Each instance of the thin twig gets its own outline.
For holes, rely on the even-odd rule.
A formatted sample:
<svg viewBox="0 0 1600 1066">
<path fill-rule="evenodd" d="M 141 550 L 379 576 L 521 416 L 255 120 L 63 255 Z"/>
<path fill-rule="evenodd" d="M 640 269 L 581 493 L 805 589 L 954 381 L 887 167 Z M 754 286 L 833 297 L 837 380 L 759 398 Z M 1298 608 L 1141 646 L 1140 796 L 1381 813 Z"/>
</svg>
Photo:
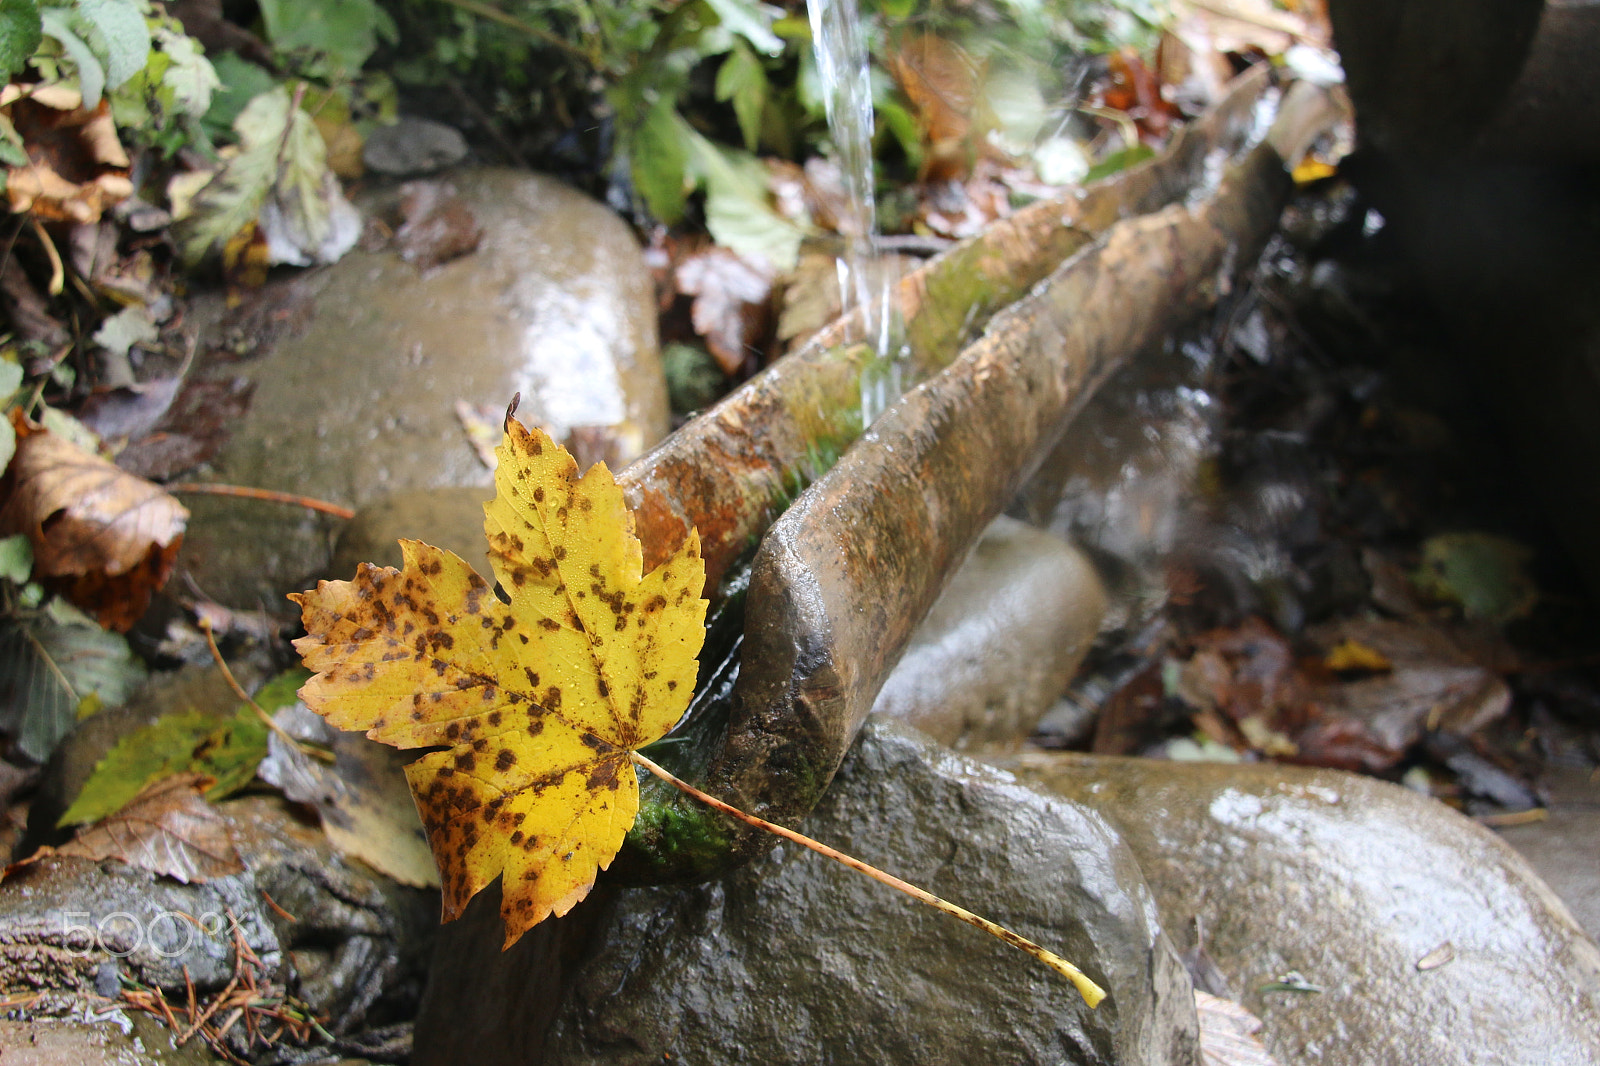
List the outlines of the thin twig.
<svg viewBox="0 0 1600 1066">
<path fill-rule="evenodd" d="M 307 746 L 290 734 L 274 720 L 272 716 L 261 707 L 239 683 L 225 661 L 215 640 L 210 619 L 202 616 L 198 621 L 213 657 L 228 684 L 236 694 L 252 708 L 265 726 L 287 744 L 303 755 L 330 763 L 336 759 L 331 753 Z"/>
<path fill-rule="evenodd" d="M 638 752 L 629 752 L 632 761 L 686 793 L 718 810 L 750 825 L 768 831 L 826 856 L 956 918 L 985 931 L 1031 955 L 1053 969 L 1073 984 L 1091 1008 L 1097 1007 L 1107 993 L 1070 962 L 1014 932 L 855 858 L 792 830 L 741 811 L 683 781 Z"/>
<path fill-rule="evenodd" d="M 355 510 L 343 506 L 311 497 L 287 492 L 226 484 L 198 483 L 179 483 L 164 486 L 169 493 L 178 494 L 226 496 L 289 504 L 328 514 L 346 520 L 354 516 Z"/>
<path fill-rule="evenodd" d="M 268 905 L 271 910 L 287 921 L 293 923 L 298 922 L 298 919 L 283 908 L 263 889 L 258 889 L 260 894 Z"/>
<path fill-rule="evenodd" d="M 56 246 L 46 232 L 36 216 L 30 216 L 30 221 L 51 266 L 51 277 L 47 287 L 49 295 L 58 297 L 64 290 L 64 266 Z"/>
</svg>

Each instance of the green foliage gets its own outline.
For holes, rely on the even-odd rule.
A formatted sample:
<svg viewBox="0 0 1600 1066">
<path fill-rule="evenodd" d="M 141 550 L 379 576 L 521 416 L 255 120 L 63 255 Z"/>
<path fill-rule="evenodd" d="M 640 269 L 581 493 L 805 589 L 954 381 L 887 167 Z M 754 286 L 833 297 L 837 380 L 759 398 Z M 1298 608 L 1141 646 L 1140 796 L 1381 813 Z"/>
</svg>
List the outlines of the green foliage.
<svg viewBox="0 0 1600 1066">
<path fill-rule="evenodd" d="M 233 139 L 233 125 L 250 101 L 272 89 L 278 83 L 273 75 L 264 68 L 232 53 L 222 53 L 212 63 L 221 86 L 212 94 L 209 107 L 203 117 L 204 126 L 214 139 Z"/>
<path fill-rule="evenodd" d="M 703 348 L 675 342 L 663 346 L 662 361 L 672 413 L 682 416 L 709 406 L 725 391 L 725 379 L 712 356 Z"/>
<path fill-rule="evenodd" d="M 68 63 L 62 74 L 75 73 L 86 108 L 97 107 L 106 89 L 118 89 L 142 69 L 150 55 L 152 42 L 145 16 L 146 5 L 137 0 L 75 0 L 70 4 L 44 6 L 40 11 L 42 35 L 55 41 Z"/>
<path fill-rule="evenodd" d="M 1113 152 L 1089 169 L 1083 180 L 1085 184 L 1090 183 L 1112 175 L 1154 157 L 1155 151 L 1148 146 L 1141 143 Z"/>
<path fill-rule="evenodd" d="M 62 601 L 53 599 L 40 611 L 16 613 L 0 621 L 0 730 L 16 737 L 18 749 L 29 758 L 42 762 L 77 720 L 80 711 L 121 702 L 146 675 L 144 664 L 132 654 L 124 637 L 107 631 L 81 612 Z"/>
<path fill-rule="evenodd" d="M 716 98 L 720 101 L 731 102 L 739 124 L 745 148 L 753 152 L 758 148 L 762 126 L 762 116 L 767 100 L 769 84 L 763 65 L 748 46 L 742 42 L 737 42 L 719 68 L 716 84 Z"/>
<path fill-rule="evenodd" d="M 113 116 L 118 126 L 169 155 L 181 147 L 197 142 L 203 147 L 210 147 L 198 121 L 208 111 L 213 93 L 220 87 L 219 77 L 197 42 L 183 33 L 180 24 L 169 18 L 151 19 L 149 24 L 153 46 L 143 67 L 109 95 Z"/>
<path fill-rule="evenodd" d="M 255 776 L 256 768 L 268 753 L 268 728 L 248 705 L 241 705 L 230 715 L 190 709 L 165 714 L 153 723 L 124 737 L 99 761 L 77 797 L 58 822 L 59 826 L 95 822 L 122 808 L 149 784 L 166 777 L 185 772 L 202 773 L 216 780 L 205 793 L 213 802 L 246 787 Z M 256 693 L 256 702 L 269 713 L 295 702 L 297 689 L 310 677 L 309 672 L 297 669 L 282 673 Z"/>
<path fill-rule="evenodd" d="M 237 153 L 228 159 L 221 171 L 196 195 L 188 213 L 176 226 L 176 236 L 186 260 L 193 265 L 259 217 L 270 196 L 294 242 L 302 249 L 312 249 L 328 241 L 334 224 L 330 206 L 338 188 L 327 168 L 325 145 L 308 113 L 295 105 L 286 86 L 278 86 L 253 98 L 232 124 L 239 141 Z"/>
<path fill-rule="evenodd" d="M 1467 616 L 1501 625 L 1530 614 L 1538 599 L 1538 588 L 1526 570 L 1533 557 L 1531 550 L 1514 540 L 1482 532 L 1465 532 L 1436 535 L 1423 543 L 1422 564 L 1411 576 L 1419 591 L 1432 599 L 1459 604 Z"/>
<path fill-rule="evenodd" d="M 761 161 L 751 154 L 721 146 L 690 130 L 688 134 L 695 174 L 706 186 L 705 222 L 716 243 L 740 253 L 763 257 L 780 270 L 791 270 L 797 261 L 804 230 L 776 213 L 769 201 L 767 172 Z"/>
<path fill-rule="evenodd" d="M 10 402 L 16 392 L 20 389 L 24 375 L 23 369 L 20 363 L 0 358 L 0 472 L 4 471 L 15 451 L 15 431 L 9 418 L 3 414 L 10 408 Z"/>
<path fill-rule="evenodd" d="M 28 59 L 42 43 L 42 25 L 37 0 L 0 0 L 0 67 L 8 77 L 20 71 Z"/>
<path fill-rule="evenodd" d="M 25 534 L 16 534 L 0 539 L 0 580 L 8 581 L 15 585 L 20 586 L 26 583 L 31 573 L 33 556 L 31 543 Z"/>
<path fill-rule="evenodd" d="M 260 0 L 260 8 L 267 35 L 273 46 L 300 75 L 328 82 L 348 81 L 356 75 L 381 42 L 393 43 L 398 35 L 393 18 L 372 0 Z"/>
</svg>

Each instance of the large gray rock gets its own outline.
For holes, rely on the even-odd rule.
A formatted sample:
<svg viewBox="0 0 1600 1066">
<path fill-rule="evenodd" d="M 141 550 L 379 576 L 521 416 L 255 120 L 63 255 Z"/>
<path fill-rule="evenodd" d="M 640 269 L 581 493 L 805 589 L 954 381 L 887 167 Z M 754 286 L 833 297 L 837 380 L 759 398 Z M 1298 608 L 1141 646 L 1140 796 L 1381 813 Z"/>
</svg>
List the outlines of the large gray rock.
<svg viewBox="0 0 1600 1066">
<path fill-rule="evenodd" d="M 1205 931 L 1204 948 L 1242 1003 L 1266 1023 L 1260 1037 L 1281 1063 L 1389 1064 L 1578 1066 L 1600 1062 L 1600 952 L 1564 906 L 1519 856 L 1487 830 L 1431 799 L 1387 783 L 1341 772 L 1268 765 L 1189 764 L 1087 756 L 1029 755 L 1016 764 L 1031 778 L 1101 811 L 1120 828 L 1155 891 L 1165 926 L 1192 946 L 1196 920 Z M 1321 992 L 1273 991 L 1262 987 L 1294 972 Z"/>
<path fill-rule="evenodd" d="M 490 474 L 476 455 L 455 411 L 458 400 L 498 413 L 520 391 L 519 417 L 563 435 L 575 427 L 613 426 L 620 458 L 630 458 L 666 434 L 669 415 L 659 358 L 652 282 L 635 239 L 621 220 L 598 203 L 548 177 L 502 169 L 457 172 L 449 179 L 485 233 L 476 251 L 423 272 L 391 250 L 352 252 L 334 266 L 298 279 L 308 316 L 303 329 L 278 341 L 271 351 L 227 372 L 244 372 L 256 385 L 250 409 L 205 477 L 212 480 L 299 493 L 354 507 L 388 494 L 423 488 L 490 484 Z M 227 605 L 279 608 L 284 593 L 327 564 L 335 521 L 284 505 L 197 498 L 179 566 L 188 570 L 201 590 Z"/>
<path fill-rule="evenodd" d="M 913 635 L 904 655 L 880 691 L 872 711 L 910 724 L 956 749 L 1014 750 L 1058 698 L 1092 644 L 1106 610 L 1106 594 L 1091 561 L 1063 539 L 1003 517 L 990 526 Z"/>
<path fill-rule="evenodd" d="M 1027 955 L 790 843 L 723 880 L 695 887 L 626 890 L 580 920 L 594 923 L 588 950 L 558 988 L 496 978 L 499 931 L 481 929 L 459 937 L 447 925 L 437 958 L 450 957 L 448 982 L 435 981 L 418 1024 L 416 1063 L 540 1061 L 565 1064 L 690 1062 L 707 1064 L 1016 1062 L 1180 1066 L 1197 1062 L 1197 1032 L 1190 982 L 1155 918 L 1154 904 L 1131 855 L 1101 817 L 950 752 L 897 725 L 874 718 L 867 726 L 804 830 L 1059 951 L 1109 990 L 1109 999 L 1091 1012 L 1070 985 Z M 565 988 L 547 1042 L 536 1025 Z M 510 987 L 526 998 L 485 1005 L 490 990 Z M 570 946 L 542 963 L 553 973 L 574 956 Z M 493 1014 L 502 1019 L 496 1032 L 476 1027 Z"/>
<path fill-rule="evenodd" d="M 1600 941 L 1600 784 L 1592 770 L 1569 766 L 1549 768 L 1539 782 L 1548 799 L 1548 816 L 1543 820 L 1499 829 L 1500 836 L 1524 857 L 1557 893 L 1590 936 Z"/>
</svg>

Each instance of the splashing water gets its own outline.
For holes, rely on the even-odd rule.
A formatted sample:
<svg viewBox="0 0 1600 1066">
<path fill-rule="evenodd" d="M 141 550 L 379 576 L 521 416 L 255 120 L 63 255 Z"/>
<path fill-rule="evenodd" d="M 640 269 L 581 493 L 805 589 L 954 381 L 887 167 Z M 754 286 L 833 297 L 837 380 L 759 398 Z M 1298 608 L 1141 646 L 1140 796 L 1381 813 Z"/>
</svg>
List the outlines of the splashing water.
<svg viewBox="0 0 1600 1066">
<path fill-rule="evenodd" d="M 856 0 L 808 0 L 814 52 L 823 89 L 825 108 L 849 203 L 848 216 L 840 220 L 845 252 L 837 261 L 844 313 L 861 307 L 867 340 L 874 345 L 878 359 L 862 374 L 862 424 L 869 424 L 900 392 L 900 361 L 892 350 L 895 326 L 891 294 L 893 279 L 888 271 L 873 269 L 876 213 L 872 149 L 874 118 L 866 42 Z"/>
</svg>

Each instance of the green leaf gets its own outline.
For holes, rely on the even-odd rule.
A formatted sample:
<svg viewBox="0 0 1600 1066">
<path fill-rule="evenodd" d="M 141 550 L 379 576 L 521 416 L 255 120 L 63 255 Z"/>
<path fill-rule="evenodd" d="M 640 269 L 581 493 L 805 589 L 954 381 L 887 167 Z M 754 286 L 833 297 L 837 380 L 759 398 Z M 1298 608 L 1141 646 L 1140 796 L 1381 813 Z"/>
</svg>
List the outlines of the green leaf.
<svg viewBox="0 0 1600 1066">
<path fill-rule="evenodd" d="M 33 556 L 30 542 L 25 534 L 17 534 L 0 539 L 0 579 L 5 579 L 19 586 L 26 584 L 31 572 Z"/>
<path fill-rule="evenodd" d="M 76 608 L 54 599 L 37 617 L 8 620 L 0 631 L 0 730 L 16 737 L 18 749 L 29 758 L 42 763 L 76 722 L 79 705 L 94 698 L 107 705 L 122 702 L 147 673 L 141 660 L 134 656 L 123 636 L 104 630 Z"/>
<path fill-rule="evenodd" d="M 268 751 L 268 728 L 248 705 L 241 704 L 231 715 L 188 709 L 166 714 L 148 726 L 123 737 L 97 764 L 78 796 L 57 823 L 61 826 L 97 821 L 118 810 L 154 781 L 179 773 L 198 772 L 217 779 L 205 794 L 213 802 L 248 786 Z M 281 673 L 256 694 L 256 702 L 269 713 L 295 702 L 297 689 L 311 676 L 307 670 L 295 669 Z"/>
<path fill-rule="evenodd" d="M 96 47 L 96 53 L 103 58 L 107 88 L 114 89 L 122 85 L 145 67 L 151 48 L 151 37 L 141 6 L 134 0 L 76 0 L 75 7 L 78 22 L 86 28 L 88 41 Z"/>
<path fill-rule="evenodd" d="M 36 51 L 42 40 L 41 16 L 35 0 L 0 0 L 0 67 L 7 77 L 21 70 L 29 57 Z"/>
<path fill-rule="evenodd" d="M 24 372 L 22 366 L 8 358 L 0 358 L 0 407 L 8 406 L 10 400 L 21 386 L 24 376 Z M 0 470 L 3 470 L 4 462 L 0 460 Z"/>
<path fill-rule="evenodd" d="M 719 68 L 715 88 L 716 98 L 720 101 L 731 101 L 739 123 L 745 146 L 750 152 L 757 149 L 762 127 L 762 116 L 768 93 L 768 81 L 764 67 L 751 50 L 742 43 L 737 43 Z"/>
<path fill-rule="evenodd" d="M 221 82 L 213 65 L 205 56 L 199 43 L 193 38 L 161 25 L 154 33 L 162 54 L 170 60 L 170 65 L 161 77 L 161 87 L 171 90 L 176 107 L 188 116 L 199 117 L 205 115 L 210 107 L 214 91 L 220 88 Z"/>
<path fill-rule="evenodd" d="M 106 72 L 88 44 L 69 28 L 59 9 L 47 8 L 41 11 L 41 24 L 44 35 L 51 37 L 59 42 L 76 69 L 81 94 L 85 108 L 96 107 L 103 95 L 106 82 Z"/>
<path fill-rule="evenodd" d="M 326 166 L 326 147 L 311 118 L 293 105 L 288 89 L 280 85 L 254 98 L 233 123 L 240 142 L 238 153 L 228 160 L 217 176 L 195 195 L 188 215 L 175 227 L 186 260 L 193 264 L 261 216 L 266 229 L 265 208 L 272 208 L 275 231 L 268 236 L 274 262 L 332 261 L 359 235 L 359 216 L 354 217 L 354 234 L 349 224 L 354 211 L 342 197 L 335 179 Z M 346 237 L 350 239 L 329 258 L 329 250 Z"/>
<path fill-rule="evenodd" d="M 783 51 L 783 42 L 772 30 L 772 10 L 767 5 L 746 0 L 706 0 L 708 6 L 713 9 L 724 27 L 747 40 L 757 49 L 770 56 L 776 56 Z"/>
<path fill-rule="evenodd" d="M 229 52 L 219 55 L 212 65 L 221 86 L 211 94 L 210 105 L 203 118 L 203 123 L 216 139 L 233 139 L 233 125 L 250 101 L 274 88 L 276 81 L 270 73 L 262 67 Z"/>
<path fill-rule="evenodd" d="M 1460 604 L 1467 616 L 1501 624 L 1529 615 L 1538 600 L 1538 589 L 1526 570 L 1534 555 L 1530 549 L 1514 540 L 1482 532 L 1440 534 L 1426 540 L 1422 547 L 1422 564 L 1412 575 L 1413 582 L 1427 596 Z"/>
<path fill-rule="evenodd" d="M 707 188 L 705 211 L 707 227 L 718 244 L 743 254 L 763 257 L 781 272 L 793 269 L 804 234 L 800 227 L 777 214 L 770 203 L 767 172 L 761 161 L 751 154 L 717 145 L 692 130 L 687 130 L 697 174 L 704 179 Z"/>
<path fill-rule="evenodd" d="M 278 157 L 276 179 L 259 216 L 261 229 L 267 241 L 269 262 L 303 266 L 337 261 L 359 238 L 361 226 L 360 213 L 344 198 L 340 184 L 326 163 L 326 143 L 310 116 L 298 107 L 289 117 Z"/>
<path fill-rule="evenodd" d="M 276 50 L 302 60 L 301 69 L 308 75 L 329 80 L 338 80 L 356 75 L 381 41 L 395 41 L 397 34 L 393 20 L 372 0 L 260 0 L 260 8 L 268 37 Z"/>
<path fill-rule="evenodd" d="M 634 129 L 623 148 L 627 152 L 633 182 L 652 214 L 669 225 L 682 217 L 687 195 L 685 181 L 688 159 L 688 139 L 693 133 L 675 111 L 673 99 L 663 96 L 651 107 L 642 123 Z"/>
<path fill-rule="evenodd" d="M 1084 183 L 1088 184 L 1117 173 L 1153 157 L 1155 153 L 1150 147 L 1141 143 L 1112 153 L 1090 168 L 1084 179 Z"/>
</svg>

